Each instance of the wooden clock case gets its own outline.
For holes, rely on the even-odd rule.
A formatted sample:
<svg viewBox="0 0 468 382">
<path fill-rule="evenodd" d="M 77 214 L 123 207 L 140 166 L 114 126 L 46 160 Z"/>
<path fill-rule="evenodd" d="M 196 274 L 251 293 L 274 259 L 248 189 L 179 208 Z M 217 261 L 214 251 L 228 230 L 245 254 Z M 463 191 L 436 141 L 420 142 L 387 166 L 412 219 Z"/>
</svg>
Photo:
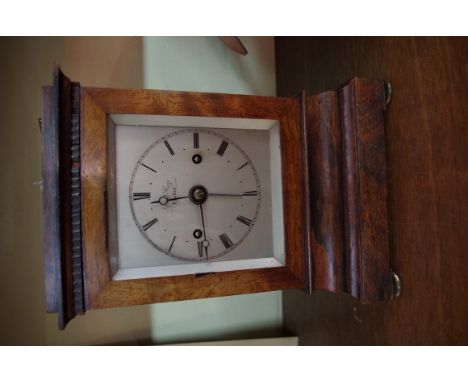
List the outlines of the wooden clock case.
<svg viewBox="0 0 468 382">
<path fill-rule="evenodd" d="M 384 115 L 388 95 L 384 81 L 355 78 L 338 90 L 308 97 L 303 91 L 298 97 L 291 98 L 131 89 L 110 89 L 86 87 L 71 81 L 56 66 L 53 85 L 43 88 L 42 140 L 43 150 L 43 205 L 45 278 L 47 312 L 59 312 L 59 326 L 62 330 L 75 315 L 93 309 L 298 288 L 310 293 L 317 289 L 346 292 L 363 302 L 391 299 L 395 293 L 389 261 L 389 245 Z M 116 281 L 112 280 L 109 262 L 109 240 L 113 239 L 109 231 L 108 191 L 109 165 L 108 154 L 110 114 L 138 114 L 271 119 L 280 121 L 286 263 L 282 267 Z"/>
</svg>

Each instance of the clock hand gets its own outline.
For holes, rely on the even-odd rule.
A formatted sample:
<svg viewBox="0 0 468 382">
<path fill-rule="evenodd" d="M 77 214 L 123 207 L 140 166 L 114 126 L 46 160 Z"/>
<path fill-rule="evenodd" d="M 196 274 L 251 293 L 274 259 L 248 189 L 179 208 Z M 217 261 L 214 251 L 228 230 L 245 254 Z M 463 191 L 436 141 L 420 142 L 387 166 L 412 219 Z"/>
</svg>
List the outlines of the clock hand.
<svg viewBox="0 0 468 382">
<path fill-rule="evenodd" d="M 206 238 L 206 233 L 204 220 L 203 205 L 201 202 L 200 207 L 201 217 L 202 221 L 202 225 L 204 237 L 204 241 L 207 243 L 208 242 Z M 204 246 L 207 259 L 208 260 L 208 245 Z"/>
<path fill-rule="evenodd" d="M 241 194 L 236 194 L 220 193 L 210 193 L 207 195 L 212 196 L 239 196 L 239 197 L 244 195 Z"/>
<path fill-rule="evenodd" d="M 208 193 L 209 196 L 232 196 L 236 197 L 251 196 L 256 196 L 257 194 L 256 190 L 251 192 L 246 192 L 242 194 L 238 194 L 222 193 Z"/>
<path fill-rule="evenodd" d="M 165 196 L 163 196 L 158 199 L 158 200 L 150 202 L 150 204 L 154 204 L 158 203 L 162 205 L 166 205 L 169 201 L 173 201 L 186 198 L 190 197 L 188 196 L 184 196 L 173 198 L 168 198 Z"/>
</svg>

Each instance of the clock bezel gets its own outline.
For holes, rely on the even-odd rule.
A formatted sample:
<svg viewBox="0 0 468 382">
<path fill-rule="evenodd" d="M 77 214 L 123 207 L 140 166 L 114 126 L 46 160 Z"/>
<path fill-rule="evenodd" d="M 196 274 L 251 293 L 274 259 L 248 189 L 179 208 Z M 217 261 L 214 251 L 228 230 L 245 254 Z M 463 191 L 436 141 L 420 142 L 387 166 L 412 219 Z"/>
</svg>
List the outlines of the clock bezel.
<svg viewBox="0 0 468 382">
<path fill-rule="evenodd" d="M 292 288 L 303 288 L 305 284 L 305 239 L 306 227 L 303 214 L 305 208 L 302 172 L 302 146 L 299 102 L 295 99 L 272 97 L 206 93 L 148 90 L 93 88 L 81 88 L 81 169 L 84 285 L 86 309 L 90 309 L 122 306 L 270 291 Z M 189 275 L 113 281 L 110 269 L 109 243 L 107 215 L 108 153 L 108 114 L 137 114 L 270 119 L 279 120 L 283 182 L 283 198 L 286 264 L 282 267 L 222 272 L 203 275 Z"/>
</svg>

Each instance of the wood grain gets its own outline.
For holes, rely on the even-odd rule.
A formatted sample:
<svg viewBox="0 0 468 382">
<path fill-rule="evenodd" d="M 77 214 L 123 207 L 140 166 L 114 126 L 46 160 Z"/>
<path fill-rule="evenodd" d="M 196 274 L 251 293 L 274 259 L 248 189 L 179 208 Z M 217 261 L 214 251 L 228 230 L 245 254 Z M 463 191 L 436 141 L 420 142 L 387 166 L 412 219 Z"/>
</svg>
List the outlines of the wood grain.
<svg viewBox="0 0 468 382">
<path fill-rule="evenodd" d="M 118 248 L 118 217 L 117 204 L 116 167 L 116 126 L 111 118 L 107 118 L 107 187 L 106 191 L 107 193 L 105 198 L 107 214 L 106 227 L 106 248 L 108 249 L 109 257 L 109 264 L 111 276 L 112 276 L 117 272 L 119 267 Z"/>
<path fill-rule="evenodd" d="M 389 241 L 387 195 L 386 147 L 384 122 L 385 92 L 383 81 L 355 78 L 339 91 L 342 128 L 342 154 L 344 222 L 345 243 L 344 248 L 347 260 L 346 290 L 362 302 L 368 302 L 391 299 L 392 295 L 392 280 L 389 260 Z"/>
<path fill-rule="evenodd" d="M 108 281 L 106 288 L 92 298 L 90 309 L 137 305 L 171 301 L 177 301 L 211 297 L 227 296 L 248 293 L 255 293 L 294 288 L 300 288 L 304 285 L 285 267 L 251 270 L 246 270 L 208 274 L 200 278 L 194 275 L 167 277 L 151 278 L 135 280 L 115 281 Z"/>
<path fill-rule="evenodd" d="M 42 162 L 44 187 L 43 194 L 43 211 L 44 235 L 43 248 L 45 269 L 46 299 L 46 309 L 50 312 L 58 312 L 59 329 L 63 329 L 70 320 L 78 314 L 83 312 L 83 299 L 81 251 L 80 184 L 80 171 L 79 167 L 80 155 L 80 137 L 79 133 L 80 123 L 79 112 L 80 90 L 79 84 L 73 83 L 55 65 L 53 73 L 53 86 L 43 88 L 42 99 Z"/>
<path fill-rule="evenodd" d="M 71 81 L 62 73 L 58 67 L 54 67 L 54 97 L 58 97 L 59 147 L 59 197 L 60 209 L 61 261 L 60 265 L 61 277 L 62 301 L 58 303 L 58 306 L 62 305 L 62 309 L 59 309 L 59 328 L 64 328 L 69 321 L 76 315 L 74 308 L 73 289 L 73 272 L 72 249 L 72 210 L 71 205 L 72 195 L 71 172 L 72 165 L 71 152 L 72 108 L 72 88 Z"/>
<path fill-rule="evenodd" d="M 305 200 L 306 196 L 304 187 L 302 151 L 301 147 L 303 143 L 300 125 L 300 106 L 298 101 L 293 103 L 289 99 L 288 102 L 291 106 L 280 120 L 281 155 L 282 165 L 284 222 L 285 238 L 286 262 L 287 267 L 301 284 L 301 287 L 305 287 L 306 272 L 305 265 L 306 252 L 305 251 L 306 232 L 305 215 Z"/>
<path fill-rule="evenodd" d="M 301 172 L 301 133 L 299 121 L 299 104 L 297 100 L 283 98 L 197 93 L 141 90 L 125 90 L 82 88 L 82 194 L 83 216 L 83 251 L 87 309 L 102 308 L 199 298 L 261 292 L 291 288 L 303 288 L 305 279 L 304 256 L 305 227 L 303 223 L 304 199 Z M 286 245 L 286 263 L 284 267 L 216 273 L 198 277 L 192 275 L 120 281 L 112 281 L 109 264 L 110 255 L 106 243 L 106 233 L 108 228 L 106 223 L 105 198 L 109 172 L 108 153 L 107 115 L 111 113 L 178 115 L 273 119 L 280 120 L 284 198 L 284 209 Z"/>
<path fill-rule="evenodd" d="M 101 109 L 108 113 L 148 114 L 165 115 L 222 117 L 245 118 L 275 119 L 279 120 L 287 114 L 289 109 L 293 108 L 296 103 L 294 99 L 286 98 L 227 94 L 217 93 L 207 93 L 172 91 L 137 89 L 115 89 L 86 87 L 87 91 Z"/>
<path fill-rule="evenodd" d="M 106 244 L 107 227 L 106 226 L 105 201 L 107 177 L 107 115 L 94 101 L 85 88 L 82 88 L 81 99 L 81 119 L 82 123 L 81 142 L 82 215 L 84 276 L 86 309 L 88 310 L 92 307 L 97 296 L 107 287 L 110 277 L 109 259 Z"/>
<path fill-rule="evenodd" d="M 58 117 L 57 112 L 54 108 L 54 94 L 52 85 L 42 88 L 42 169 L 43 189 L 42 193 L 43 201 L 43 243 L 44 265 L 46 308 L 47 312 L 57 312 L 59 308 L 58 302 L 61 298 L 60 265 L 60 216 L 59 193 L 59 179 L 58 132 Z"/>
<path fill-rule="evenodd" d="M 300 336 L 300 344 L 393 344 L 430 345 L 455 344 L 466 345 L 468 341 L 468 300 L 465 293 L 468 288 L 468 243 L 467 236 L 468 196 L 468 131 L 465 124 L 468 119 L 468 75 L 466 69 L 468 54 L 468 38 L 278 38 L 276 42 L 278 94 L 288 97 L 304 87 L 310 95 L 336 88 L 354 75 L 390 80 L 394 92 L 385 117 L 386 123 L 389 187 L 388 204 L 390 215 L 390 257 L 392 266 L 402 279 L 403 287 L 401 297 L 395 301 L 366 305 L 362 305 L 347 295 L 316 292 L 310 297 L 300 291 L 284 292 L 284 320 L 286 329 Z"/>
<path fill-rule="evenodd" d="M 58 312 L 58 325 L 61 330 L 76 314 L 74 300 L 72 245 L 72 146 L 72 84 L 56 65 L 53 72 L 53 86 L 43 88 L 42 136 L 43 154 L 42 152 L 44 188 L 43 198 L 44 218 L 44 254 L 46 294 L 46 310 L 53 312 Z"/>
<path fill-rule="evenodd" d="M 385 133 L 383 114 L 385 105 L 384 98 L 384 81 L 354 78 L 339 90 L 306 97 L 306 120 L 305 139 L 307 150 L 304 175 L 309 186 L 309 235 L 311 267 L 311 274 L 308 284 L 310 290 L 322 289 L 335 292 L 344 291 L 365 303 L 392 298 L 392 282 L 389 261 L 389 246 Z"/>
<path fill-rule="evenodd" d="M 310 186 L 310 204 L 311 218 L 310 236 L 312 257 L 310 290 L 322 289 L 332 291 L 345 291 L 344 224 L 343 184 L 341 158 L 342 160 L 342 145 L 341 122 L 338 95 L 336 91 L 328 91 L 315 96 L 309 96 L 306 100 L 308 154 L 308 172 L 307 176 Z"/>
</svg>

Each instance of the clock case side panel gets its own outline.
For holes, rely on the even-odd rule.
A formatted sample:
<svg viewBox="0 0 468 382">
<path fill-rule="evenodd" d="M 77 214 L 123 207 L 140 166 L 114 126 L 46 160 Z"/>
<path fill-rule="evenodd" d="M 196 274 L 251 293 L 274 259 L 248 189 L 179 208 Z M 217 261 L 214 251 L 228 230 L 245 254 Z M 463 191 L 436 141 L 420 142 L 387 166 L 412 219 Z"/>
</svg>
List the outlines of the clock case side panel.
<svg viewBox="0 0 468 382">
<path fill-rule="evenodd" d="M 42 92 L 42 167 L 43 189 L 43 245 L 45 278 L 46 310 L 50 312 L 58 312 L 58 327 L 62 330 L 75 315 L 84 313 L 84 302 L 82 272 L 81 243 L 80 160 L 80 120 L 79 116 L 80 102 L 80 85 L 69 80 L 56 66 L 53 73 L 53 86 L 44 86 Z"/>
<path fill-rule="evenodd" d="M 300 282 L 300 288 L 305 288 L 307 276 L 308 257 L 309 253 L 306 248 L 307 229 L 306 210 L 306 191 L 304 185 L 303 168 L 304 164 L 303 155 L 303 133 L 301 119 L 301 104 L 299 99 L 294 98 L 285 116 L 280 119 L 281 157 L 282 165 L 284 225 L 286 260 L 286 265 Z"/>
<path fill-rule="evenodd" d="M 303 192 L 301 170 L 301 144 L 298 101 L 286 98 L 148 90 L 86 88 L 82 88 L 82 169 L 83 241 L 84 274 L 86 289 L 86 301 L 88 309 L 133 305 L 260 292 L 293 288 L 305 288 L 304 248 L 305 226 L 303 222 Z M 108 147 L 111 138 L 108 134 L 109 114 L 139 114 L 272 119 L 280 120 L 282 157 L 285 214 L 284 218 L 287 256 L 286 265 L 282 267 L 235 271 L 205 274 L 162 277 L 131 280 L 112 280 L 107 234 L 111 228 L 108 221 L 106 207 L 109 183 L 109 155 L 113 151 Z"/>
<path fill-rule="evenodd" d="M 308 282 L 308 292 L 321 289 L 336 292 L 347 292 L 364 303 L 391 299 L 393 295 L 392 276 L 390 265 L 390 239 L 388 226 L 386 150 L 384 112 L 386 107 L 385 83 L 378 80 L 355 78 L 338 90 L 311 96 L 303 95 L 305 134 L 307 143 L 305 157 L 307 161 L 305 173 L 308 191 L 309 230 L 308 241 L 310 252 L 310 270 Z"/>
<path fill-rule="evenodd" d="M 107 147 L 107 187 L 105 197 L 105 211 L 107 231 L 106 232 L 106 246 L 109 252 L 109 268 L 112 277 L 116 274 L 119 268 L 119 262 L 118 253 L 119 249 L 118 242 L 118 227 L 117 204 L 116 175 L 116 127 L 112 119 L 108 116 L 107 121 L 107 138 L 108 142 Z"/>
<path fill-rule="evenodd" d="M 81 119 L 82 123 L 81 140 L 82 144 L 81 149 L 82 218 L 83 230 L 83 264 L 86 305 L 87 310 L 94 308 L 96 299 L 105 292 L 111 279 L 111 271 L 109 253 L 108 225 L 109 221 L 107 213 L 108 203 L 107 183 L 108 143 L 107 131 L 108 127 L 106 114 L 96 103 L 86 90 L 86 88 L 82 88 L 81 99 Z"/>
</svg>

